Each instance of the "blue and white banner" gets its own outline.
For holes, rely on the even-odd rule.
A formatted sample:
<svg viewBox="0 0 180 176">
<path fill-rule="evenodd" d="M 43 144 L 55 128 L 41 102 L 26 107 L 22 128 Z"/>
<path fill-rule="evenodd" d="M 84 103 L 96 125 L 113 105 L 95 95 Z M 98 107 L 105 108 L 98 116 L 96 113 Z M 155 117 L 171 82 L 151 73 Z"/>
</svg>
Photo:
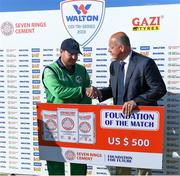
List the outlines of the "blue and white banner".
<svg viewBox="0 0 180 176">
<path fill-rule="evenodd" d="M 168 92 L 166 96 L 161 99 L 158 103 L 165 105 L 166 111 L 165 131 L 164 158 L 163 170 L 157 172 L 153 170 L 154 174 L 179 175 L 180 173 L 179 161 L 180 155 L 180 132 L 179 128 L 180 120 L 180 112 L 179 108 L 180 96 L 180 63 L 180 39 L 179 32 L 180 26 L 179 22 L 180 18 L 180 0 L 143 0 L 139 1 L 95 0 L 72 0 L 68 1 L 48 0 L 32 0 L 28 1 L 18 0 L 0 0 L 0 172 L 26 174 L 43 175 L 47 174 L 45 162 L 39 160 L 37 132 L 37 125 L 36 102 L 45 102 L 45 96 L 43 86 L 41 82 L 41 77 L 44 66 L 49 64 L 59 58 L 59 48 L 62 41 L 66 38 L 74 37 L 80 44 L 83 55 L 79 57 L 78 62 L 85 66 L 90 76 L 92 85 L 100 88 L 109 85 L 109 66 L 111 59 L 108 50 L 108 41 L 111 34 L 120 31 L 125 31 L 130 38 L 133 49 L 138 52 L 154 59 L 162 75 L 167 87 Z M 111 100 L 104 103 L 111 104 Z"/>
</svg>

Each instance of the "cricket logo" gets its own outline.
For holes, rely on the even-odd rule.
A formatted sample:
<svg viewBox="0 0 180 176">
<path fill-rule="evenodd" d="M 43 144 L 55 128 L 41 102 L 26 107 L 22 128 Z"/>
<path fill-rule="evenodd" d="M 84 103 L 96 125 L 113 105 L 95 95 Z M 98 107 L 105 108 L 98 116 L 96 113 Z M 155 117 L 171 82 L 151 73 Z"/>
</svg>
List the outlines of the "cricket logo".
<svg viewBox="0 0 180 176">
<path fill-rule="evenodd" d="M 62 20 L 67 31 L 71 37 L 78 41 L 78 43 L 82 46 L 84 46 L 88 44 L 96 35 L 99 31 L 102 25 L 104 19 L 105 9 L 105 1 L 103 0 L 71 0 L 67 1 L 64 1 L 60 3 L 60 7 L 62 18 Z"/>
</svg>

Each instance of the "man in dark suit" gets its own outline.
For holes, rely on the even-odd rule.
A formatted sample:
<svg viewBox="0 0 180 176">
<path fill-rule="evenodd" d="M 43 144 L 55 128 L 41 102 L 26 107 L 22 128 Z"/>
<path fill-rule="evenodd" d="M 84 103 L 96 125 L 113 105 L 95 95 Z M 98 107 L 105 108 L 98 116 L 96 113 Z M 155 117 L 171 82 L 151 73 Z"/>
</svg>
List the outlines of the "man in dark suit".
<svg viewBox="0 0 180 176">
<path fill-rule="evenodd" d="M 117 32 L 110 37 L 109 44 L 109 51 L 112 56 L 113 61 L 110 66 L 110 82 L 109 87 L 104 88 L 98 91 L 100 98 L 100 102 L 113 97 L 113 101 L 115 105 L 123 105 L 123 113 L 130 114 L 135 107 L 139 105 L 148 106 L 156 106 L 158 100 L 166 94 L 166 87 L 159 71 L 153 59 L 147 57 L 133 51 L 131 49 L 130 41 L 127 35 L 123 32 Z M 124 69 L 124 89 L 121 96 L 122 102 L 118 101 L 118 89 L 121 85 L 118 84 L 121 75 L 119 75 L 119 68 L 120 62 L 125 62 Z M 98 96 L 96 94 L 92 94 L 95 96 Z"/>
<path fill-rule="evenodd" d="M 122 110 L 124 114 L 128 115 L 132 112 L 135 107 L 139 105 L 148 106 L 156 106 L 158 100 L 166 94 L 166 88 L 164 82 L 158 69 L 153 59 L 144 56 L 136 52 L 132 51 L 130 41 L 127 35 L 123 32 L 117 32 L 110 37 L 109 44 L 109 51 L 112 56 L 113 61 L 110 66 L 110 83 L 108 87 L 98 90 L 94 87 L 93 92 L 89 93 L 90 98 L 95 98 L 98 96 L 100 102 L 113 97 L 113 101 L 115 105 L 121 105 L 123 106 Z M 121 175 L 130 175 L 132 169 L 128 168 L 117 168 L 116 174 Z M 138 175 L 149 175 L 151 170 L 146 169 L 138 169 Z"/>
</svg>

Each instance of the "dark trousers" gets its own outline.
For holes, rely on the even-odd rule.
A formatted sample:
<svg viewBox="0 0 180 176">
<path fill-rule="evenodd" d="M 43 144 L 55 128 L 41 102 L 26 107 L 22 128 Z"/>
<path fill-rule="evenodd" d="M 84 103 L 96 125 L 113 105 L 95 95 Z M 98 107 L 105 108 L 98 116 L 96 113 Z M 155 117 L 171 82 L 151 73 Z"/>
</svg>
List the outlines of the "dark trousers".
<svg viewBox="0 0 180 176">
<path fill-rule="evenodd" d="M 65 175 L 65 171 L 64 164 L 65 163 L 61 162 L 47 161 L 47 166 L 49 175 Z M 70 165 L 71 171 L 71 175 L 86 175 L 87 169 L 87 165 L 85 164 L 79 164 L 71 163 Z"/>
</svg>

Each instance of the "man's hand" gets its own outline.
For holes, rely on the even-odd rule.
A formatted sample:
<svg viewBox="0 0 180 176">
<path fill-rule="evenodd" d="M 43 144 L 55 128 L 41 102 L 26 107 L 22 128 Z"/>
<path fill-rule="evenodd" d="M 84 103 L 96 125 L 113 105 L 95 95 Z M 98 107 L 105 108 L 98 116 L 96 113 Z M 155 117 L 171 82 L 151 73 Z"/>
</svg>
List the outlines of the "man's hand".
<svg viewBox="0 0 180 176">
<path fill-rule="evenodd" d="M 130 115 L 136 106 L 137 106 L 135 101 L 131 100 L 132 101 L 125 102 L 122 108 L 123 115 L 124 114 L 128 116 Z"/>
<path fill-rule="evenodd" d="M 101 93 L 96 87 L 92 86 L 87 88 L 86 89 L 86 96 L 91 97 L 89 98 L 95 99 L 100 96 L 101 96 Z"/>
</svg>

